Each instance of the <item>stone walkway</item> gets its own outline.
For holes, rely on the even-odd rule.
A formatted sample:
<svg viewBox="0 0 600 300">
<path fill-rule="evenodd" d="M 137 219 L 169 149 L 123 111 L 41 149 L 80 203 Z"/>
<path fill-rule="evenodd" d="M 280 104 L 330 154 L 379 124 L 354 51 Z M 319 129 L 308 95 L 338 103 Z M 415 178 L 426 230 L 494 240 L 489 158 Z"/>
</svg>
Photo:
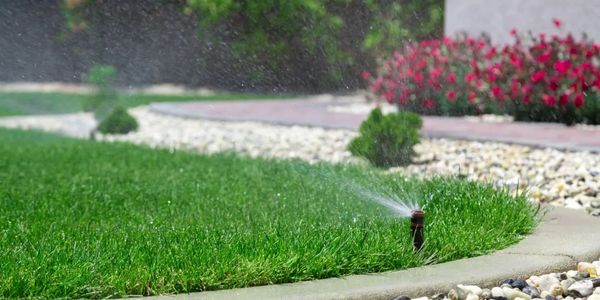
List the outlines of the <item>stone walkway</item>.
<svg viewBox="0 0 600 300">
<path fill-rule="evenodd" d="M 321 127 L 326 128 L 357 129 L 362 121 L 366 118 L 366 114 L 342 113 L 326 109 L 333 104 L 340 105 L 340 103 L 312 98 L 306 100 L 223 101 L 215 102 L 157 103 L 151 106 L 152 111 L 186 117 L 228 121 L 255 121 L 283 125 L 300 125 Z M 568 127 L 561 124 L 540 123 L 504 122 L 491 123 L 474 121 L 460 118 L 424 116 L 423 135 L 430 137 L 493 141 L 543 147 L 549 147 L 568 150 L 585 150 L 600 152 L 600 129 L 579 127 Z"/>
</svg>

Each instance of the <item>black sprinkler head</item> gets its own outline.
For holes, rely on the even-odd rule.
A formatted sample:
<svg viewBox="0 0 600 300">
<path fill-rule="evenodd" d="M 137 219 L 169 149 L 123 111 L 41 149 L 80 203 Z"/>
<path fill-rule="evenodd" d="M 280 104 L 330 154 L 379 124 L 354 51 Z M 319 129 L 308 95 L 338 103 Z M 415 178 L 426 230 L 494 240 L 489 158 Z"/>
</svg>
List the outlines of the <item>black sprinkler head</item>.
<svg viewBox="0 0 600 300">
<path fill-rule="evenodd" d="M 423 210 L 413 210 L 411 216 L 411 235 L 415 251 L 420 251 L 423 245 L 424 239 L 424 222 L 425 214 Z"/>
</svg>

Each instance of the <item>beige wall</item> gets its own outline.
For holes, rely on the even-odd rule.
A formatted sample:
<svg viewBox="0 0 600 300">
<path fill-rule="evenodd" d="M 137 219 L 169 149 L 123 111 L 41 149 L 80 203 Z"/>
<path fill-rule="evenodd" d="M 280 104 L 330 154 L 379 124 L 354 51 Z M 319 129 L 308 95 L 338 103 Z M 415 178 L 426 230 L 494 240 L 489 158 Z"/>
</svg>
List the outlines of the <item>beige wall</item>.
<svg viewBox="0 0 600 300">
<path fill-rule="evenodd" d="M 446 0 L 445 9 L 445 34 L 451 36 L 459 32 L 465 31 L 470 34 L 477 35 L 484 31 L 491 35 L 493 43 L 502 43 L 512 40 L 509 34 L 510 29 L 516 28 L 520 31 L 531 30 L 535 33 L 545 32 L 549 34 L 572 32 L 578 37 L 582 32 L 586 32 L 594 41 L 600 42 L 600 0 Z M 555 28 L 552 22 L 553 17 L 563 21 L 563 28 L 560 32 Z"/>
</svg>

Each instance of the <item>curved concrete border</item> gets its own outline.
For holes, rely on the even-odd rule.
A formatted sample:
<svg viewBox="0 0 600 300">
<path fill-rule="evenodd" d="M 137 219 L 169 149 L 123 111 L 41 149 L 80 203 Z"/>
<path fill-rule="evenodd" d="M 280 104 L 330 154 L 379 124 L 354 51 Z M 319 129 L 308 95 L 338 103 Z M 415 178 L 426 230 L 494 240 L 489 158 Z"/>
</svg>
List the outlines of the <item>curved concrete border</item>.
<svg viewBox="0 0 600 300">
<path fill-rule="evenodd" d="M 335 278 L 294 283 L 217 291 L 154 297 L 154 299 L 277 299 L 390 299 L 399 295 L 415 297 L 434 294 L 440 292 L 446 292 L 457 284 L 473 284 L 484 287 L 488 287 L 499 284 L 503 280 L 509 278 L 521 278 L 531 275 L 575 269 L 576 262 L 597 260 L 600 256 L 600 219 L 594 218 L 584 212 L 562 208 L 554 208 L 546 214 L 543 220 L 534 233 L 517 244 L 493 254 L 406 270 L 367 275 L 355 275 L 342 278 Z"/>
</svg>

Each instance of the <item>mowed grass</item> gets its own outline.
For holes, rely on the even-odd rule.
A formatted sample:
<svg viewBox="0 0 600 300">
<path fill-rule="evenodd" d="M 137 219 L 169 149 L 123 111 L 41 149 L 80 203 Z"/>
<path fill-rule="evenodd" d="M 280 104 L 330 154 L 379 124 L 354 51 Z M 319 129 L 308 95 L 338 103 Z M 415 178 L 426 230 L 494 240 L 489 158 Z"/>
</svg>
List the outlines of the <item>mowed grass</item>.
<svg viewBox="0 0 600 300">
<path fill-rule="evenodd" d="M 515 197 L 486 185 L 450 179 L 420 181 L 387 174 L 372 168 L 336 165 L 310 165 L 297 161 L 277 161 L 246 158 L 229 154 L 209 156 L 180 152 L 172 152 L 119 143 L 110 144 L 70 139 L 48 134 L 0 129 L 0 235 L 0 297 L 87 297 L 96 298 L 212 290 L 279 283 L 401 269 L 478 255 L 516 243 L 537 224 L 535 209 L 521 196 Z M 426 209 L 426 243 L 422 252 L 415 254 L 412 247 L 407 219 L 398 217 L 366 196 L 387 195 L 418 202 Z"/>
<path fill-rule="evenodd" d="M 82 110 L 83 105 L 86 95 L 63 93 L 46 93 L 24 92 L 0 92 L 0 117 L 4 116 L 46 114 L 69 113 L 78 112 Z M 195 95 L 175 95 L 171 96 L 159 95 L 139 94 L 121 93 L 119 96 L 120 103 L 127 107 L 132 107 L 149 104 L 155 102 L 172 102 L 195 101 L 218 101 L 239 100 L 262 99 L 276 99 L 289 98 L 289 96 L 266 95 L 246 94 L 219 94 L 207 96 Z"/>
</svg>

